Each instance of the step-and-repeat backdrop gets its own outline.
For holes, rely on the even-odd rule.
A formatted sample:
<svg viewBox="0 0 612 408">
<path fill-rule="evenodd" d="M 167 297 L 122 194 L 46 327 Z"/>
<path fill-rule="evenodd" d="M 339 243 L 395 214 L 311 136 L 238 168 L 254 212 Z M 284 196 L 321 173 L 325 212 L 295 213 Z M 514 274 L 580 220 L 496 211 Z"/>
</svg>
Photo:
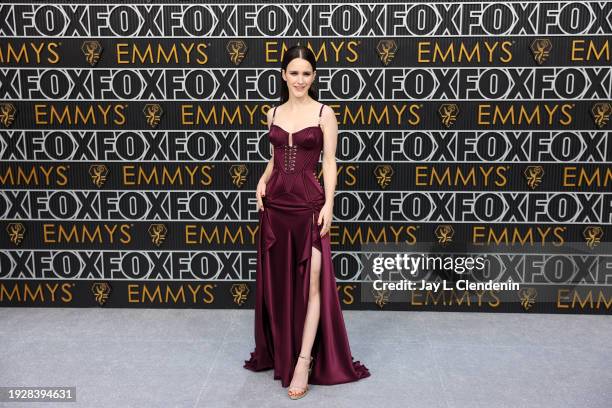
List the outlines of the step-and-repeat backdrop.
<svg viewBox="0 0 612 408">
<path fill-rule="evenodd" d="M 21 2 L 0 4 L 0 306 L 219 308 L 253 308 L 258 222 L 254 189 L 270 156 L 265 113 L 280 100 L 280 62 L 286 49 L 298 43 L 311 48 L 317 59 L 317 89 L 320 101 L 334 108 L 338 121 L 338 180 L 331 237 L 338 292 L 343 309 L 601 313 L 612 312 L 612 227 L 612 172 L 611 93 L 612 1 L 597 1 L 288 3 L 244 2 L 205 3 L 107 2 Z M 475 251 L 486 256 L 489 269 L 471 280 L 512 280 L 522 287 L 504 297 L 497 290 L 416 290 L 398 293 L 374 289 L 366 262 L 383 245 L 409 252 L 424 243 L 432 252 Z"/>
</svg>

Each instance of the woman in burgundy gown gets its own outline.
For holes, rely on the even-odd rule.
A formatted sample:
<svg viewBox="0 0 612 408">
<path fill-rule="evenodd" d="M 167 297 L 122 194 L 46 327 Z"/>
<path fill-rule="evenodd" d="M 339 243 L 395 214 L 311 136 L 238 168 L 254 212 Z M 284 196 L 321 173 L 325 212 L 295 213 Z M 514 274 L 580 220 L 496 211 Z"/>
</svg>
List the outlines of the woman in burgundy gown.
<svg viewBox="0 0 612 408">
<path fill-rule="evenodd" d="M 259 182 L 257 190 L 259 225 L 257 240 L 257 265 L 255 311 L 255 349 L 243 367 L 255 371 L 274 369 L 274 379 L 280 379 L 283 387 L 289 387 L 288 394 L 292 399 L 301 398 L 308 390 L 308 383 L 327 385 L 351 382 L 370 376 L 369 370 L 352 356 L 338 296 L 331 255 L 329 229 L 331 224 L 336 174 L 335 154 L 337 135 L 337 123 L 333 112 L 329 107 L 322 118 L 325 106 L 316 101 L 311 85 L 315 77 L 315 58 L 311 51 L 302 46 L 294 46 L 286 52 L 282 64 L 284 82 L 281 99 L 284 103 L 268 112 L 269 140 L 273 146 L 273 155 Z M 316 177 L 315 172 L 322 150 L 325 192 Z M 299 121 L 304 122 L 315 115 L 318 107 L 318 124 L 304 127 L 291 132 Z"/>
</svg>

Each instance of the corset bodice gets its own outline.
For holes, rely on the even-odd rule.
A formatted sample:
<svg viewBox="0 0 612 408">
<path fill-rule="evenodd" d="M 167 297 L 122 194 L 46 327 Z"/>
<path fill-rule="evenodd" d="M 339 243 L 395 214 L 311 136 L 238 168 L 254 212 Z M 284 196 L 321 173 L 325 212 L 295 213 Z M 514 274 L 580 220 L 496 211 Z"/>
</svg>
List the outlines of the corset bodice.
<svg viewBox="0 0 612 408">
<path fill-rule="evenodd" d="M 274 169 L 282 171 L 287 174 L 305 172 L 303 171 L 315 172 L 317 163 L 323 146 L 323 136 L 321 126 L 309 126 L 291 134 L 291 146 L 289 143 L 289 133 L 279 126 L 272 124 L 269 133 L 269 139 L 274 147 Z"/>
</svg>

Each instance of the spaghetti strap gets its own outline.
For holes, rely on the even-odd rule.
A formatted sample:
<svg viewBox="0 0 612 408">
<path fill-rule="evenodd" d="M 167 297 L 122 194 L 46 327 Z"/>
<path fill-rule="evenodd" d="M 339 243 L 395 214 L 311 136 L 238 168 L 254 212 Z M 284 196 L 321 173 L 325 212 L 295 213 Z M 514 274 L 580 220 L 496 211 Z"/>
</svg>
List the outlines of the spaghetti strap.
<svg viewBox="0 0 612 408">
<path fill-rule="evenodd" d="M 271 124 L 275 123 L 274 122 L 274 119 L 276 111 L 277 106 L 274 106 L 273 113 L 272 121 Z"/>
<path fill-rule="evenodd" d="M 322 104 L 321 105 L 321 106 L 319 114 L 319 126 L 320 128 L 321 120 L 321 116 L 323 108 L 326 105 Z"/>
</svg>

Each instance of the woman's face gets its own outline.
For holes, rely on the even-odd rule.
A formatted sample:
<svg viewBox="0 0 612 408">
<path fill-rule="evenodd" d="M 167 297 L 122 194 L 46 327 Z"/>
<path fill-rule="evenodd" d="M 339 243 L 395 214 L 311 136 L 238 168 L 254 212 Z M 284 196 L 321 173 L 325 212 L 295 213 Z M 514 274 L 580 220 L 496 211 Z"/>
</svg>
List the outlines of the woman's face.
<svg viewBox="0 0 612 408">
<path fill-rule="evenodd" d="M 286 71 L 283 72 L 283 78 L 287 83 L 289 93 L 296 97 L 302 97 L 307 94 L 309 89 L 315 78 L 316 74 L 313 70 L 311 65 L 307 60 L 300 58 L 293 58 L 288 65 Z"/>
</svg>

